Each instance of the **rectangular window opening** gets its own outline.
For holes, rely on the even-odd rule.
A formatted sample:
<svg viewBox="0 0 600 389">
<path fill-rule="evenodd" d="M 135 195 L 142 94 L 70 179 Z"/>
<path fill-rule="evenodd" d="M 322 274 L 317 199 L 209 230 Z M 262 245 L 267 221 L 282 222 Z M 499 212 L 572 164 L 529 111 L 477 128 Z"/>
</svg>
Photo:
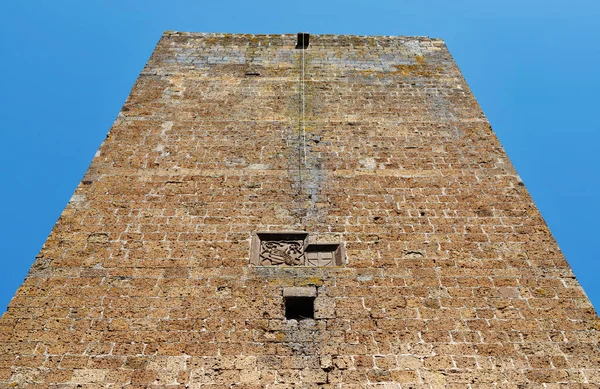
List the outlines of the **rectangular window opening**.
<svg viewBox="0 0 600 389">
<path fill-rule="evenodd" d="M 315 297 L 295 296 L 288 296 L 284 298 L 285 304 L 285 316 L 287 320 L 292 320 L 314 319 L 314 303 Z"/>
<path fill-rule="evenodd" d="M 310 34 L 308 33 L 299 32 L 298 34 L 297 41 L 296 49 L 304 49 L 308 48 L 309 44 Z"/>
</svg>

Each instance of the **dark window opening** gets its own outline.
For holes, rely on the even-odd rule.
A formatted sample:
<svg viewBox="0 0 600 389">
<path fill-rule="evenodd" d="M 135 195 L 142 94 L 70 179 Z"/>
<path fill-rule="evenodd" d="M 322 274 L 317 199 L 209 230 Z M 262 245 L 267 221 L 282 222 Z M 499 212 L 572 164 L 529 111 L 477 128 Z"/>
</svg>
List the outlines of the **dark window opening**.
<svg viewBox="0 0 600 389">
<path fill-rule="evenodd" d="M 310 35 L 309 33 L 303 33 L 299 32 L 298 35 L 296 49 L 304 49 L 308 48 Z"/>
<path fill-rule="evenodd" d="M 314 317 L 314 303 L 315 297 L 303 297 L 290 296 L 285 298 L 285 316 L 287 320 L 296 319 L 294 320 L 313 319 Z"/>
</svg>

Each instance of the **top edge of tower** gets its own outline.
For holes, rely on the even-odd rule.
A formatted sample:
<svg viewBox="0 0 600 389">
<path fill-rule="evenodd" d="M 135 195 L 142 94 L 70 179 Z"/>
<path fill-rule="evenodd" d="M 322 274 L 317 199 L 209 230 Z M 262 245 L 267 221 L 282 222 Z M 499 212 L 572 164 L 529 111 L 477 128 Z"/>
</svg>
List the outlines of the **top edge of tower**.
<svg viewBox="0 0 600 389">
<path fill-rule="evenodd" d="M 224 38 L 231 37 L 262 38 L 266 39 L 273 38 L 288 38 L 295 37 L 297 33 L 275 34 L 254 34 L 232 33 L 217 33 L 195 32 L 189 32 L 168 30 L 164 31 L 163 36 L 189 37 L 192 38 Z M 354 38 L 359 39 L 384 39 L 411 40 L 429 41 L 440 42 L 445 42 L 440 38 L 434 38 L 426 36 L 415 36 L 393 35 L 366 35 L 344 34 L 311 34 L 311 36 L 323 39 L 350 39 Z"/>
</svg>

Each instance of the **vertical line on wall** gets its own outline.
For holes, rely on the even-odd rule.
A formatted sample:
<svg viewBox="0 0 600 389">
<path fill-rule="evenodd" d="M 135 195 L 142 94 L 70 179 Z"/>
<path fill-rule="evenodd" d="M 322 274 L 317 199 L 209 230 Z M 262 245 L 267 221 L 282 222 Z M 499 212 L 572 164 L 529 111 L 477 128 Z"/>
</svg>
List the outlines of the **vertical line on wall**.
<svg viewBox="0 0 600 389">
<path fill-rule="evenodd" d="M 303 142 L 304 164 L 304 168 L 306 169 L 307 162 L 306 143 L 305 119 L 305 52 L 306 48 L 304 40 L 305 38 L 305 34 L 302 34 L 302 75 L 301 82 L 302 104 L 302 130 Z"/>
</svg>

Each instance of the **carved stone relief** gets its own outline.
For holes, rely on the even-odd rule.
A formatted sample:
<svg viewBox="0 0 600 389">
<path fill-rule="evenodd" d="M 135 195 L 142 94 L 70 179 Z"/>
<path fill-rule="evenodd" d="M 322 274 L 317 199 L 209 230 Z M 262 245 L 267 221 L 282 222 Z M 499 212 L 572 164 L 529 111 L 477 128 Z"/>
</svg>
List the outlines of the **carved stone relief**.
<svg viewBox="0 0 600 389">
<path fill-rule="evenodd" d="M 304 264 L 305 260 L 305 256 L 303 252 L 303 242 L 299 241 L 261 241 L 260 246 L 260 263 L 263 265 L 286 265 L 291 266 Z"/>
<path fill-rule="evenodd" d="M 309 266 L 335 266 L 337 265 L 336 261 L 338 253 L 339 248 L 340 244 L 313 244 L 308 246 L 306 252 L 305 251 L 306 260 Z"/>
<path fill-rule="evenodd" d="M 253 234 L 251 246 L 251 253 L 250 264 L 257 266 L 312 266 L 316 267 L 329 266 L 339 266 L 343 264 L 343 246 L 339 243 L 310 243 L 309 234 L 305 232 L 258 232 Z"/>
</svg>

